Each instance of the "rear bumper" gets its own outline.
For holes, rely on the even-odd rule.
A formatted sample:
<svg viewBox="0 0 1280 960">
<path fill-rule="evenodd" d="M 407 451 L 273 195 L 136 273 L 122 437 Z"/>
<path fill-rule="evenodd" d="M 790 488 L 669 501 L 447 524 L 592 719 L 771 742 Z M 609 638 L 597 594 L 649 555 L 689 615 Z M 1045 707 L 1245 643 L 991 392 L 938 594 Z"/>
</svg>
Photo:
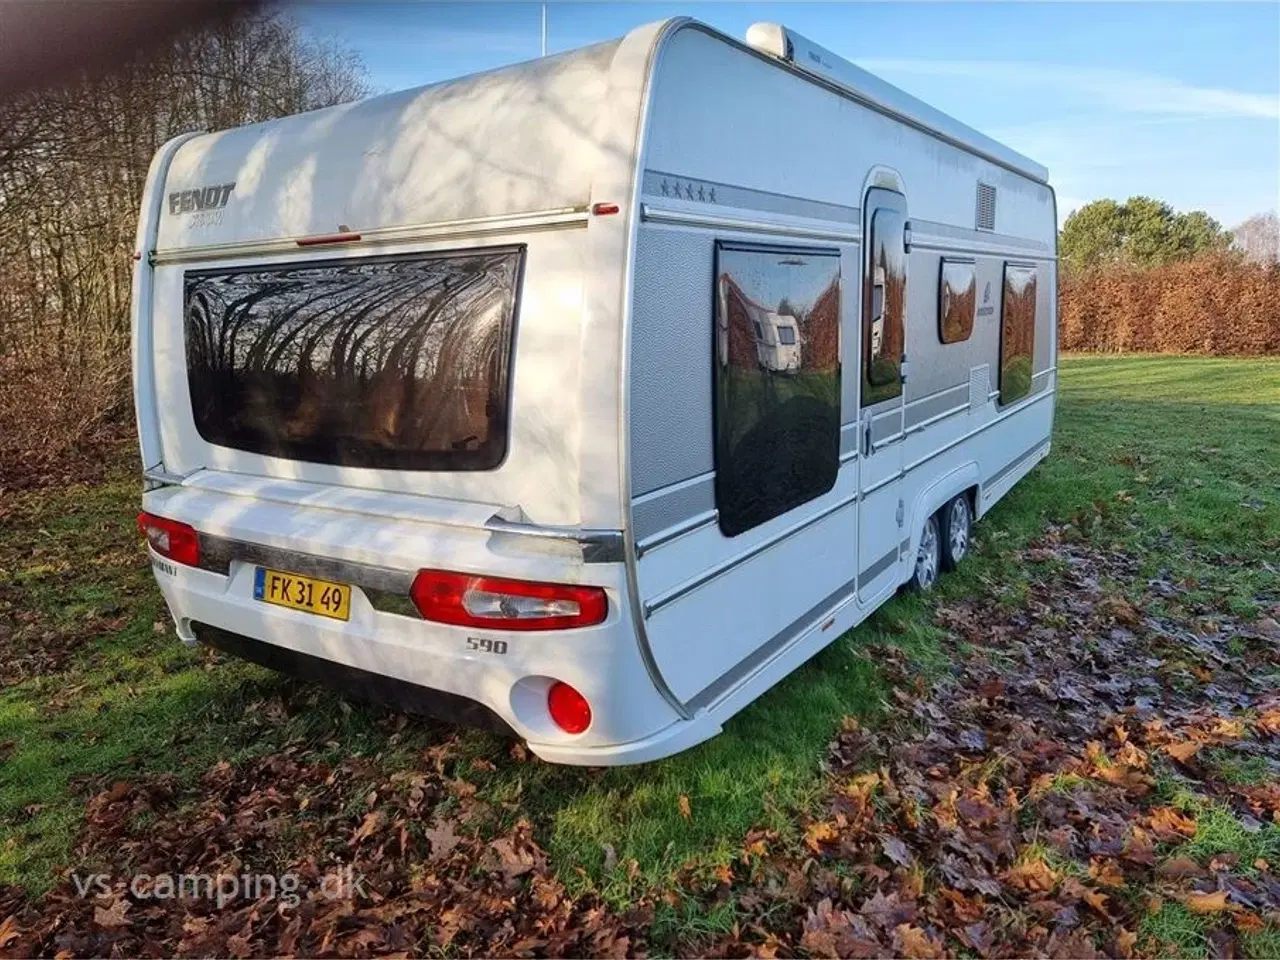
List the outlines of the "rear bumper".
<svg viewBox="0 0 1280 960">
<path fill-rule="evenodd" d="M 193 526 L 201 536 L 201 567 L 183 566 L 151 553 L 153 572 L 183 640 L 203 639 L 252 661 L 355 692 L 358 696 L 479 726 L 506 728 L 527 741 L 532 752 L 558 762 L 595 765 L 637 762 L 677 751 L 684 743 L 680 718 L 650 679 L 631 617 L 625 565 L 597 556 L 586 562 L 587 545 L 468 524 L 462 516 L 441 523 L 403 508 L 394 516 L 286 500 L 283 496 L 229 495 L 219 490 L 171 486 L 144 494 L 145 510 Z M 599 586 L 607 593 L 610 609 L 604 622 L 588 627 L 525 633 L 449 625 L 420 619 L 407 596 L 416 571 L 426 567 L 537 581 Z M 344 621 L 272 605 L 254 598 L 254 579 L 259 566 L 352 585 L 349 619 Z M 579 689 L 592 706 L 592 723 L 585 732 L 571 736 L 553 723 L 547 708 L 547 693 L 556 680 Z M 658 750 L 654 740 L 671 740 L 671 747 Z"/>
<path fill-rule="evenodd" d="M 428 716 L 448 722 L 485 729 L 504 735 L 515 735 L 515 731 L 498 715 L 482 704 L 468 698 L 327 660 L 201 623 L 192 623 L 191 627 L 197 640 L 220 651 L 303 680 L 321 683 L 364 701 L 385 705 L 404 712 Z"/>
</svg>

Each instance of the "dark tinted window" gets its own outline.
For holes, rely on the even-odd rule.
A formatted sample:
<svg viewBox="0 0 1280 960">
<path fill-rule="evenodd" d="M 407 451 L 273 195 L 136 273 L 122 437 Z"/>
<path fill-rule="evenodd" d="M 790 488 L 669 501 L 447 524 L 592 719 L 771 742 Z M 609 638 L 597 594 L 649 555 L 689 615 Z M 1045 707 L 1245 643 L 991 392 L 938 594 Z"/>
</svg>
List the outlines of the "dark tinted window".
<svg viewBox="0 0 1280 960">
<path fill-rule="evenodd" d="M 353 259 L 235 270 L 189 272 L 185 278 L 185 328 L 188 375 L 196 427 L 207 442 L 266 455 L 334 465 L 419 470 L 477 470 L 495 467 L 506 454 L 509 364 L 522 250 L 510 249 Z"/>
<path fill-rule="evenodd" d="M 939 300 L 939 335 L 942 343 L 952 343 L 965 341 L 970 337 L 974 321 L 976 305 L 976 284 L 973 262 L 945 260 L 941 260 Z"/>
<path fill-rule="evenodd" d="M 1036 271 L 1034 267 L 1020 266 L 1006 264 L 1004 270 L 999 379 L 1000 404 L 1008 404 L 1024 396 L 1029 392 L 1031 383 L 1036 313 Z"/>
<path fill-rule="evenodd" d="M 748 530 L 826 492 L 834 485 L 839 464 L 840 379 L 840 263 L 838 253 L 791 248 L 718 244 L 716 259 L 716 351 L 715 374 L 716 491 L 720 528 L 729 537 Z"/>
<path fill-rule="evenodd" d="M 868 406 L 901 394 L 901 362 L 904 346 L 904 325 L 906 274 L 906 256 L 904 246 L 905 217 L 898 210 L 880 207 L 872 215 L 869 270 L 865 283 L 863 343 L 864 356 L 862 406 Z"/>
</svg>

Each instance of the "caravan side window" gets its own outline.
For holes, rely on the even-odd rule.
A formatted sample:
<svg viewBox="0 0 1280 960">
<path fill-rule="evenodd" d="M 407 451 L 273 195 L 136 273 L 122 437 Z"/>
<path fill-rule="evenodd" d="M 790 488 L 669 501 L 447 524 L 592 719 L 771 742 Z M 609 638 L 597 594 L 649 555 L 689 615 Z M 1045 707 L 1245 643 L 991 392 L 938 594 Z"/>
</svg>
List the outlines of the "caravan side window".
<svg viewBox="0 0 1280 960">
<path fill-rule="evenodd" d="M 864 363 L 861 405 L 865 407 L 899 396 L 902 391 L 901 364 L 905 340 L 904 327 L 907 259 L 904 244 L 905 219 L 901 211 L 883 206 L 872 214 L 868 274 L 864 282 L 865 292 L 863 342 Z"/>
<path fill-rule="evenodd" d="M 715 247 L 715 349 L 714 372 L 716 500 L 721 530 L 727 537 L 740 534 L 823 494 L 834 486 L 839 465 L 840 385 L 840 260 L 838 251 L 722 242 Z"/>
<path fill-rule="evenodd" d="M 999 380 L 999 404 L 1006 405 L 1027 395 L 1031 385 L 1036 314 L 1036 269 L 1032 266 L 1005 263 L 1004 271 L 1001 328 Z"/>
<path fill-rule="evenodd" d="M 945 259 L 941 260 L 939 291 L 939 338 L 943 344 L 962 342 L 970 338 L 974 322 L 976 303 L 976 284 L 973 260 Z"/>
</svg>

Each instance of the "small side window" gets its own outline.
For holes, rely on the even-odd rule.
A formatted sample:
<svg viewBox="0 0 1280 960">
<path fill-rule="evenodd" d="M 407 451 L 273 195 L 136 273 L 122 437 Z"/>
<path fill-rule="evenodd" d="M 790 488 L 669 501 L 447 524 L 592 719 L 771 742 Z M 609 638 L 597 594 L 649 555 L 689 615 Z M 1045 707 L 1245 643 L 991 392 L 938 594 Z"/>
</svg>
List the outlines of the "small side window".
<svg viewBox="0 0 1280 960">
<path fill-rule="evenodd" d="M 736 536 L 818 497 L 833 487 L 839 468 L 840 414 L 840 259 L 838 251 L 719 242 L 716 247 L 716 355 L 714 369 L 715 494 L 720 527 L 725 536 Z"/>
<path fill-rule="evenodd" d="M 1002 306 L 999 378 L 1000 404 L 1007 405 L 1027 395 L 1031 386 L 1036 318 L 1036 268 L 1031 266 L 1005 264 Z"/>
<path fill-rule="evenodd" d="M 945 344 L 962 342 L 970 338 L 974 322 L 977 296 L 973 261 L 943 259 L 941 263 L 939 289 L 939 340 Z"/>
</svg>

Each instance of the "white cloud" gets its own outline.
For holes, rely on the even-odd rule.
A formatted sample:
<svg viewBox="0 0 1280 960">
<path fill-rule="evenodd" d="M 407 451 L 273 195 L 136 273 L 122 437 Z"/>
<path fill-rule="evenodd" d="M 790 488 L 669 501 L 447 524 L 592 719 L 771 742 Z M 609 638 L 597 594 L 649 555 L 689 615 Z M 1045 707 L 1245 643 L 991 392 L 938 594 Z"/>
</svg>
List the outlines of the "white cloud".
<svg viewBox="0 0 1280 960">
<path fill-rule="evenodd" d="M 890 79 L 907 76 L 926 77 L 967 78 L 1016 87 L 1041 86 L 1059 93 L 1075 93 L 1085 97 L 1098 106 L 1131 113 L 1209 117 L 1245 117 L 1275 120 L 1280 118 L 1280 97 L 1226 89 L 1196 86 L 1155 74 L 1117 69 L 1010 61 L 962 61 L 870 58 L 857 61 L 866 69 Z"/>
</svg>

